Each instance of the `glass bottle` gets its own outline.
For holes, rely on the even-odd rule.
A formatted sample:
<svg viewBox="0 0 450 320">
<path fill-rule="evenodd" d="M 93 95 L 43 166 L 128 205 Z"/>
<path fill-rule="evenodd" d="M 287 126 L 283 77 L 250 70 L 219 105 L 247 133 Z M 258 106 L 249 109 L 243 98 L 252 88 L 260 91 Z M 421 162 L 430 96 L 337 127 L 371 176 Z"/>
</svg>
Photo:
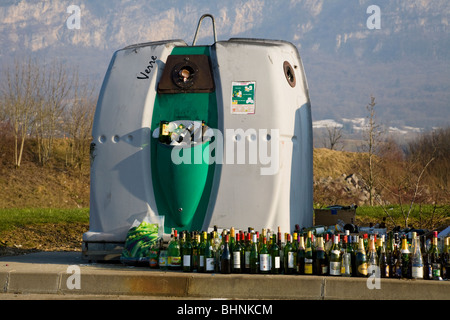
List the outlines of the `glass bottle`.
<svg viewBox="0 0 450 320">
<path fill-rule="evenodd" d="M 316 255 L 315 253 L 314 267 L 315 266 L 313 273 L 317 275 L 328 275 L 328 258 L 324 249 L 324 243 L 323 238 L 324 237 L 321 236 L 317 237 Z"/>
<path fill-rule="evenodd" d="M 306 254 L 305 256 L 306 250 L 305 252 L 304 237 L 302 236 L 300 236 L 299 244 L 298 245 L 296 259 L 297 263 L 297 267 L 296 269 L 297 273 L 302 275 L 305 274 L 305 260 Z"/>
<path fill-rule="evenodd" d="M 382 242 L 381 245 L 378 257 L 378 265 L 380 272 L 380 277 L 383 278 L 389 278 L 390 274 L 388 258 L 386 251 L 386 249 L 385 242 Z"/>
<path fill-rule="evenodd" d="M 181 258 L 181 252 L 180 245 L 178 239 L 178 235 L 177 230 L 174 230 L 174 236 L 168 246 L 167 254 L 168 256 L 168 266 L 169 270 L 181 270 L 182 265 Z"/>
<path fill-rule="evenodd" d="M 271 273 L 274 274 L 279 274 L 281 271 L 281 264 L 280 249 L 276 237 L 275 233 L 272 237 L 273 237 L 273 241 L 272 245 L 270 249 L 271 259 Z M 280 231 L 278 234 L 281 235 Z"/>
<path fill-rule="evenodd" d="M 252 248 L 251 233 L 248 233 L 247 236 L 247 243 L 245 247 L 244 254 L 244 272 L 246 273 L 250 273 L 250 257 Z"/>
<path fill-rule="evenodd" d="M 350 247 L 347 243 L 348 236 L 346 234 L 343 238 L 343 244 L 341 250 L 341 275 L 347 277 L 352 277 L 351 259 L 351 255 L 348 251 L 348 247 Z"/>
<path fill-rule="evenodd" d="M 441 255 L 442 273 L 442 278 L 445 279 L 449 279 L 450 277 L 450 237 L 446 237 L 444 246 L 443 251 Z"/>
<path fill-rule="evenodd" d="M 308 231 L 307 236 L 305 248 L 304 269 L 304 274 L 308 275 L 312 275 L 313 273 L 313 262 L 314 264 L 313 255 L 313 248 L 312 244 L 311 231 Z M 301 236 L 301 241 L 303 241 L 303 236 Z M 297 258 L 298 260 L 298 255 Z"/>
<path fill-rule="evenodd" d="M 356 270 L 355 270 L 357 277 L 367 277 L 368 274 L 367 269 L 367 258 L 365 250 L 364 241 L 364 239 L 360 239 L 358 245 L 358 249 L 356 255 Z"/>
<path fill-rule="evenodd" d="M 200 239 L 198 249 L 198 272 L 204 273 L 206 270 L 205 258 L 205 254 L 207 242 L 207 232 L 203 231 L 205 232 L 202 232 L 202 236 L 199 235 Z"/>
<path fill-rule="evenodd" d="M 402 267 L 401 265 L 402 271 L 401 269 L 402 278 L 411 278 L 410 269 L 410 263 L 411 255 L 408 246 L 406 237 L 402 237 L 401 248 L 401 261 Z"/>
<path fill-rule="evenodd" d="M 193 238 L 192 245 L 192 271 L 194 272 L 198 272 L 199 268 L 199 258 L 200 260 L 199 247 L 201 242 L 200 238 L 200 234 L 196 233 L 198 232 L 193 232 L 192 240 Z"/>
<path fill-rule="evenodd" d="M 369 249 L 367 255 L 367 264 L 368 272 L 370 269 L 371 275 L 378 269 L 378 258 L 376 249 L 375 245 L 375 241 L 374 239 L 370 239 L 369 242 Z"/>
<path fill-rule="evenodd" d="M 215 264 L 216 266 L 215 259 L 215 252 L 214 241 L 213 236 L 214 238 L 214 233 L 211 233 L 207 239 L 206 245 L 205 248 L 205 272 L 210 273 L 215 272 Z"/>
<path fill-rule="evenodd" d="M 437 231 L 436 230 L 433 234 L 432 243 L 429 252 L 430 259 L 432 271 L 432 279 L 435 280 L 440 280 L 441 276 L 441 264 L 439 252 L 437 235 Z"/>
<path fill-rule="evenodd" d="M 230 274 L 231 272 L 231 254 L 229 244 L 229 235 L 227 234 L 226 233 L 224 242 L 220 261 L 221 265 L 221 266 L 220 270 L 222 274 Z"/>
<path fill-rule="evenodd" d="M 236 237 L 232 252 L 232 272 L 235 273 L 242 273 L 242 248 L 240 240 L 240 234 L 236 233 L 235 237 Z"/>
<path fill-rule="evenodd" d="M 163 239 L 161 238 L 159 242 L 159 246 L 160 246 L 159 250 L 158 265 L 160 269 L 164 271 L 168 269 L 168 260 L 167 251 L 163 243 Z"/>
<path fill-rule="evenodd" d="M 263 239 L 259 253 L 259 270 L 261 274 L 266 274 L 270 273 L 270 257 L 269 250 L 267 244 L 267 237 L 263 235 Z"/>
<path fill-rule="evenodd" d="M 292 245 L 291 240 L 291 235 L 287 234 L 286 244 L 284 250 L 284 264 L 285 274 L 294 274 L 296 270 L 294 254 Z"/>
<path fill-rule="evenodd" d="M 423 263 L 423 259 L 421 251 L 420 241 L 419 237 L 416 237 L 412 240 L 415 242 L 413 247 L 414 249 L 411 259 L 411 277 L 414 279 L 423 279 L 424 275 Z"/>
<path fill-rule="evenodd" d="M 184 272 L 192 272 L 192 246 L 191 241 L 188 240 L 186 236 L 186 232 L 182 232 L 182 243 L 181 247 L 182 259 L 182 268 Z"/>
<path fill-rule="evenodd" d="M 258 273 L 259 269 L 259 262 L 258 245 L 257 234 L 253 233 L 252 238 L 252 243 L 250 255 L 250 272 L 251 274 L 255 274 Z"/>
<path fill-rule="evenodd" d="M 334 235 L 333 244 L 330 250 L 330 266 L 329 271 L 330 275 L 335 276 L 341 276 L 341 252 L 339 246 L 339 235 Z"/>
</svg>

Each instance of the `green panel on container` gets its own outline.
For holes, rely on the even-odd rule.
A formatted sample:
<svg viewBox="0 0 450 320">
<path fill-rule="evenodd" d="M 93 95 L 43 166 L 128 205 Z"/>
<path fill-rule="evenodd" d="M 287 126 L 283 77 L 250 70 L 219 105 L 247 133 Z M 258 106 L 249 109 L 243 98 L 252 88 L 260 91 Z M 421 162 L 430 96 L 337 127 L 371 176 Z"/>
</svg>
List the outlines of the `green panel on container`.
<svg viewBox="0 0 450 320">
<path fill-rule="evenodd" d="M 159 144 L 158 139 L 151 138 L 151 160 L 153 185 L 158 214 L 165 216 L 165 232 L 170 233 L 172 227 L 181 230 L 200 230 L 203 225 L 210 197 L 212 187 L 215 165 L 205 163 L 197 164 L 192 160 L 191 164 L 174 164 L 171 158 L 173 147 Z M 151 127 L 152 131 L 159 127 L 160 121 L 190 120 L 197 121 L 203 121 L 211 128 L 218 128 L 218 115 L 216 93 L 191 93 L 157 94 L 154 105 Z M 189 55 L 204 54 L 209 56 L 210 47 L 177 47 L 172 50 L 172 55 Z M 209 154 L 209 142 L 192 148 L 191 157 L 201 148 L 202 154 Z M 181 150 L 181 155 L 189 150 Z"/>
</svg>

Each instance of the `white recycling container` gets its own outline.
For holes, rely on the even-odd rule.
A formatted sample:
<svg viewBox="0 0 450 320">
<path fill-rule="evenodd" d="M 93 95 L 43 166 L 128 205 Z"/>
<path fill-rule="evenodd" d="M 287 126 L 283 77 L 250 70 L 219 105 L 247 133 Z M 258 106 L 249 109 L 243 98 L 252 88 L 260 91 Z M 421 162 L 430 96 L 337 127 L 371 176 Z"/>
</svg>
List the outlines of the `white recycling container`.
<svg viewBox="0 0 450 320">
<path fill-rule="evenodd" d="M 231 39 L 222 42 L 215 39 L 214 44 L 206 46 L 188 45 L 181 39 L 133 45 L 115 52 L 105 77 L 98 100 L 92 132 L 91 157 L 90 228 L 83 236 L 83 258 L 95 260 L 110 260 L 117 258 L 129 228 L 136 219 L 164 217 L 164 230 L 167 235 L 174 228 L 180 230 L 207 230 L 212 227 L 243 229 L 280 228 L 285 232 L 291 232 L 297 223 L 301 227 L 311 227 L 313 222 L 313 160 L 311 108 L 304 68 L 298 51 L 294 45 L 286 41 L 254 39 Z M 204 134 L 195 142 L 194 138 L 186 143 L 163 143 L 159 141 L 160 127 L 162 120 L 175 127 L 182 123 L 205 127 Z"/>
</svg>

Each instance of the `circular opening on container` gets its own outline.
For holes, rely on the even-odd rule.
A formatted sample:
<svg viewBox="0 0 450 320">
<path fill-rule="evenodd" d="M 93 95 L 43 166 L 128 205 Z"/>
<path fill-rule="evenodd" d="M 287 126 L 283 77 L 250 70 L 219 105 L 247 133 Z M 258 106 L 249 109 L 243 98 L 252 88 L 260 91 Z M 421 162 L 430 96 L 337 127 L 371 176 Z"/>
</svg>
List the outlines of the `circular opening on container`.
<svg viewBox="0 0 450 320">
<path fill-rule="evenodd" d="M 102 135 L 101 135 L 98 140 L 99 140 L 100 143 L 105 143 L 107 139 L 106 136 Z"/>
<path fill-rule="evenodd" d="M 236 141 L 240 141 L 241 140 L 241 136 L 238 134 L 234 136 L 234 140 Z"/>
<path fill-rule="evenodd" d="M 120 141 L 120 137 L 117 135 L 115 135 L 112 140 L 113 140 L 114 143 L 118 143 Z"/>
<path fill-rule="evenodd" d="M 284 73 L 286 78 L 288 82 L 291 87 L 295 87 L 296 83 L 296 79 L 294 70 L 289 62 L 285 61 L 283 65 Z"/>
<path fill-rule="evenodd" d="M 188 61 L 185 62 L 187 63 L 179 64 L 173 69 L 172 73 L 172 77 L 173 81 L 178 87 L 183 88 L 188 88 L 192 86 L 194 82 L 196 74 L 196 66 Z"/>
</svg>

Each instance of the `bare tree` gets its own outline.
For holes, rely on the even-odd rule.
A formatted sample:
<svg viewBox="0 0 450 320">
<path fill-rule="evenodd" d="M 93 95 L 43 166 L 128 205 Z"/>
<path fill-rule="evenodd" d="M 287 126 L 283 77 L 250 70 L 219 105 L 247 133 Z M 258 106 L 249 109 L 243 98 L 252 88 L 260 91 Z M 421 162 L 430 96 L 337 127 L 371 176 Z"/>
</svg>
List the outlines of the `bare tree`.
<svg viewBox="0 0 450 320">
<path fill-rule="evenodd" d="M 367 167 L 362 169 L 363 180 L 364 178 L 369 194 L 369 202 L 370 206 L 374 205 L 376 185 L 377 183 L 378 168 L 380 164 L 380 159 L 376 157 L 383 132 L 380 125 L 376 122 L 375 115 L 375 106 L 376 104 L 374 96 L 370 96 L 370 103 L 366 107 L 368 113 L 367 119 L 367 123 L 366 127 L 364 131 L 364 138 L 365 144 L 363 145 L 363 149 L 367 154 Z"/>
<path fill-rule="evenodd" d="M 26 62 L 15 61 L 12 70 L 8 65 L 4 73 L 6 81 L 2 85 L 4 116 L 5 120 L 9 122 L 13 128 L 14 142 L 14 164 L 18 169 L 21 164 L 24 148 L 25 141 L 35 120 L 36 111 L 35 108 L 38 97 L 38 84 L 40 81 L 40 73 L 39 66 L 29 58 Z"/>
<path fill-rule="evenodd" d="M 55 137 L 63 135 L 63 121 L 62 117 L 68 102 L 69 95 L 72 85 L 72 81 L 69 77 L 68 71 L 61 62 L 52 61 L 49 68 L 44 68 L 43 73 L 44 77 L 43 81 L 40 85 L 40 100 L 38 106 L 38 111 L 35 128 L 37 133 L 39 162 L 44 164 L 51 158 L 52 154 Z"/>
<path fill-rule="evenodd" d="M 78 74 L 76 72 L 74 79 L 70 102 L 70 103 L 64 115 L 65 131 L 67 133 L 68 149 L 66 153 L 66 163 L 69 163 L 81 169 L 85 159 L 88 157 L 91 138 L 91 134 L 95 109 L 95 103 L 94 98 L 95 86 L 88 81 L 80 82 Z"/>
<path fill-rule="evenodd" d="M 336 126 L 331 127 L 327 125 L 326 127 L 327 133 L 327 134 L 324 138 L 324 145 L 325 147 L 330 149 L 331 150 L 337 150 L 335 149 L 337 145 L 337 144 L 341 142 L 342 138 L 342 126 L 334 125 Z"/>
</svg>

